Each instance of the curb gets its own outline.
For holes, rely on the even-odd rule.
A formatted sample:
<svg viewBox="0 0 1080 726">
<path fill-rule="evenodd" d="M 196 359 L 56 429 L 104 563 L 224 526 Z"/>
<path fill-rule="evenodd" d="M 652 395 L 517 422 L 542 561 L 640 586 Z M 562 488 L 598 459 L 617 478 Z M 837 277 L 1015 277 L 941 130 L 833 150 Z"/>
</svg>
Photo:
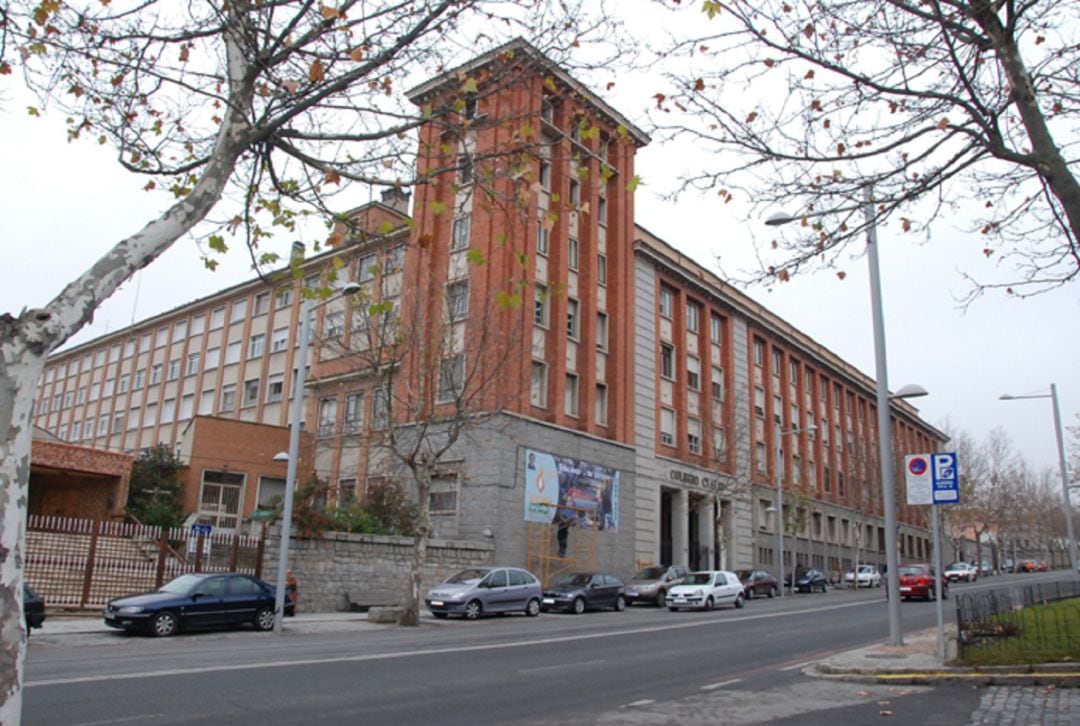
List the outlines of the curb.
<svg viewBox="0 0 1080 726">
<path fill-rule="evenodd" d="M 995 666 L 980 668 L 961 667 L 928 669 L 901 668 L 885 671 L 868 668 L 837 667 L 819 663 L 808 667 L 804 673 L 828 679 L 879 684 L 904 684 L 911 685 L 941 683 L 965 683 L 977 685 L 1053 685 L 1059 687 L 1080 688 L 1080 669 L 1070 664 L 1048 664 L 1018 669 L 1014 666 Z"/>
</svg>

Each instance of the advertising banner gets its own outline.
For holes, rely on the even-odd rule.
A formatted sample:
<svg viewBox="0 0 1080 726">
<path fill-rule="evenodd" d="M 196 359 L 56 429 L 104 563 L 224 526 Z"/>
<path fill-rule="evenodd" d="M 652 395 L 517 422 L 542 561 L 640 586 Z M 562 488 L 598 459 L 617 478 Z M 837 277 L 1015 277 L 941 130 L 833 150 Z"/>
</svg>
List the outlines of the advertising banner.
<svg viewBox="0 0 1080 726">
<path fill-rule="evenodd" d="M 563 513 L 573 519 L 576 526 L 617 531 L 618 521 L 619 471 L 596 464 L 529 449 L 525 453 L 525 520 L 533 522 L 550 522 L 554 520 L 559 507 L 566 507 Z"/>
</svg>

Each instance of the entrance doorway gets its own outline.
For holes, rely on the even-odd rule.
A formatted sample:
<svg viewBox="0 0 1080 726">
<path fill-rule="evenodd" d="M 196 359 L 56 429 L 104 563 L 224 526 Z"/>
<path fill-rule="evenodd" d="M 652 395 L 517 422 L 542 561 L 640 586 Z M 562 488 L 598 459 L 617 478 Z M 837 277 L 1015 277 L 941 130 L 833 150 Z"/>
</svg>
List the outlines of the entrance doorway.
<svg viewBox="0 0 1080 726">
<path fill-rule="evenodd" d="M 661 489 L 660 516 L 660 565 L 672 565 L 672 492 L 669 490 Z"/>
</svg>

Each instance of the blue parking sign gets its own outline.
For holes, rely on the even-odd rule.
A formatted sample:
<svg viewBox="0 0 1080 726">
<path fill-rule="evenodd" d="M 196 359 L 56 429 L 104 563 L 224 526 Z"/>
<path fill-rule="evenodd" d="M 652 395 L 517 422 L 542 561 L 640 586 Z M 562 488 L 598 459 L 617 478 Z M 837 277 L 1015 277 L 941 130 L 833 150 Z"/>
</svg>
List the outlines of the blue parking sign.
<svg viewBox="0 0 1080 726">
<path fill-rule="evenodd" d="M 959 504 L 959 482 L 957 462 L 957 456 L 955 452 L 938 452 L 931 456 L 933 484 L 932 489 L 933 504 Z"/>
</svg>

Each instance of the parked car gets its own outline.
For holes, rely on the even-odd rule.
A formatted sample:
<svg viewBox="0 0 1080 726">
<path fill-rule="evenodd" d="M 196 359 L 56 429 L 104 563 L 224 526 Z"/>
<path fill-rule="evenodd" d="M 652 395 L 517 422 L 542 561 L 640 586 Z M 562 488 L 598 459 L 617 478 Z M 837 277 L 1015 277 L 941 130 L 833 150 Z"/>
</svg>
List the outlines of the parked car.
<svg viewBox="0 0 1080 726">
<path fill-rule="evenodd" d="M 675 565 L 669 566 L 653 566 L 645 567 L 637 573 L 626 586 L 625 592 L 627 603 L 632 604 L 643 602 L 652 603 L 662 607 L 665 603 L 666 595 L 670 587 L 686 577 L 690 572 L 687 568 Z"/>
<path fill-rule="evenodd" d="M 1018 562 L 1016 569 L 1016 572 L 1039 572 L 1039 565 L 1037 561 L 1032 559 L 1025 559 Z"/>
<path fill-rule="evenodd" d="M 105 624 L 111 627 L 148 633 L 159 637 L 170 636 L 182 630 L 245 624 L 253 624 L 256 629 L 266 631 L 274 628 L 275 588 L 257 578 L 248 575 L 231 573 L 199 573 L 181 575 L 163 586 L 158 591 L 128 596 L 110 601 L 104 608 Z M 286 605 L 286 615 L 292 606 Z"/>
<path fill-rule="evenodd" d="M 546 611 L 558 610 L 580 614 L 589 609 L 612 608 L 617 611 L 625 611 L 626 601 L 623 582 L 617 577 L 611 574 L 582 572 L 569 574 L 561 578 L 552 585 L 543 589 L 541 605 L 541 610 Z"/>
<path fill-rule="evenodd" d="M 819 589 L 823 593 L 827 591 L 828 583 L 827 576 L 821 571 L 814 569 L 809 569 L 797 575 L 794 579 L 794 589 L 800 592 L 809 593 Z M 785 586 L 791 589 L 792 574 L 785 575 Z"/>
<path fill-rule="evenodd" d="M 1004 559 L 1003 564 L 1002 570 L 1006 573 L 1012 573 L 1017 571 L 1015 564 L 1013 559 Z"/>
<path fill-rule="evenodd" d="M 850 571 L 845 574 L 845 583 L 858 587 L 880 587 L 882 579 L 881 574 L 874 565 L 863 564 L 858 567 L 857 571 Z"/>
<path fill-rule="evenodd" d="M 979 570 L 979 574 L 984 577 L 991 576 L 995 573 L 992 564 L 988 561 L 982 561 Z"/>
<path fill-rule="evenodd" d="M 667 591 L 666 603 L 669 610 L 676 611 L 685 608 L 709 610 L 716 606 L 730 604 L 737 608 L 742 608 L 744 604 L 743 586 L 736 573 L 727 571 L 700 571 L 691 573 Z"/>
<path fill-rule="evenodd" d="M 978 569 L 973 565 L 962 561 L 952 563 L 945 568 L 944 577 L 950 582 L 956 582 L 960 581 L 969 582 L 973 582 L 977 580 L 978 576 Z"/>
<path fill-rule="evenodd" d="M 764 595 L 771 598 L 777 593 L 779 584 L 774 576 L 764 570 L 739 570 L 736 574 L 743 586 L 745 599 L 751 599 L 756 596 Z"/>
<path fill-rule="evenodd" d="M 1037 568 L 1037 572 L 1048 572 L 1049 568 L 1048 564 L 1044 561 L 1040 560 L 1036 560 Z"/>
<path fill-rule="evenodd" d="M 899 588 L 901 597 L 906 600 L 915 597 L 921 597 L 928 600 L 935 598 L 935 575 L 933 569 L 929 564 L 922 563 L 902 564 L 898 569 Z M 948 580 L 942 578 L 942 599 L 948 599 Z"/>
<path fill-rule="evenodd" d="M 32 628 L 42 628 L 45 618 L 45 603 L 38 593 L 29 586 L 24 583 L 23 594 L 24 615 L 28 637 Z"/>
<path fill-rule="evenodd" d="M 459 572 L 430 590 L 425 600 L 428 609 L 437 618 L 445 618 L 451 614 L 459 614 L 470 621 L 488 613 L 523 612 L 530 617 L 538 615 L 541 607 L 542 589 L 539 580 L 529 571 L 518 568 L 497 566 L 468 568 Z"/>
</svg>

